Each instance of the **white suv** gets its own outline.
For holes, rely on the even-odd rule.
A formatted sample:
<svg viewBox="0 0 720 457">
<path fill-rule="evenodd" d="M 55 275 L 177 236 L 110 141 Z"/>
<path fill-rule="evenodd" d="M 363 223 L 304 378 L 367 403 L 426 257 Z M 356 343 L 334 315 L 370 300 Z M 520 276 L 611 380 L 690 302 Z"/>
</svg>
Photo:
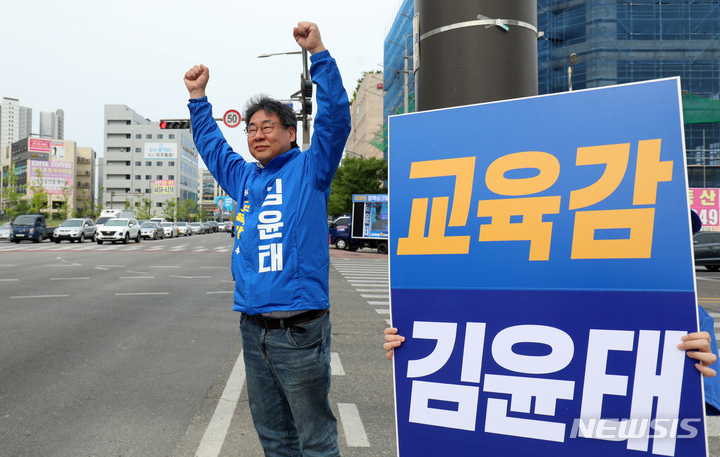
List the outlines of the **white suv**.
<svg viewBox="0 0 720 457">
<path fill-rule="evenodd" d="M 139 243 L 141 239 L 141 235 L 140 226 L 136 219 L 132 218 L 115 218 L 107 221 L 104 226 L 99 228 L 96 235 L 96 240 L 98 244 L 103 244 L 104 241 L 110 241 L 114 244 L 117 241 L 121 241 L 126 244 L 128 243 L 130 239 L 134 239 L 136 243 Z"/>
</svg>

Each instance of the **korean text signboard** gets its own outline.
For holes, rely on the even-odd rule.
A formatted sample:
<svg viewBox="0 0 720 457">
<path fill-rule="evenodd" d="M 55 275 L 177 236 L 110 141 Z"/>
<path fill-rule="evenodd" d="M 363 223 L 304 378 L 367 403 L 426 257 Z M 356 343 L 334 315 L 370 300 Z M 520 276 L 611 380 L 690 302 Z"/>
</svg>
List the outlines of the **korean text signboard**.
<svg viewBox="0 0 720 457">
<path fill-rule="evenodd" d="M 42 161 L 30 160 L 30 175 L 31 185 L 38 186 L 42 186 L 48 194 L 57 195 L 62 194 L 62 189 L 72 185 L 73 171 L 73 163 L 60 161 Z"/>
<path fill-rule="evenodd" d="M 720 189 L 716 188 L 689 188 L 689 197 L 690 207 L 698 213 L 703 223 L 703 230 L 712 231 L 720 231 Z"/>
<path fill-rule="evenodd" d="M 393 324 L 407 340 L 394 354 L 399 455 L 406 456 L 470 455 L 597 456 L 705 456 L 706 450 L 702 381 L 692 359 L 676 347 L 684 334 L 697 331 L 697 313 L 678 79 L 656 81 L 398 116 L 389 119 L 391 308 Z"/>
</svg>

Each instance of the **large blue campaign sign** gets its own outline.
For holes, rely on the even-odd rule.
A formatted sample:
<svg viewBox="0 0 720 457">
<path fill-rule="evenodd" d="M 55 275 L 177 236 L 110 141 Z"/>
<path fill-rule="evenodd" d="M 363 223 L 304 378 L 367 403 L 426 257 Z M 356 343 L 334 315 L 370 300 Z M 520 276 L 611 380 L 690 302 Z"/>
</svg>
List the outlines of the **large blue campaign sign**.
<svg viewBox="0 0 720 457">
<path fill-rule="evenodd" d="M 678 78 L 391 117 L 389 126 L 391 285 L 392 321 L 407 341 L 394 353 L 399 456 L 447 455 L 620 456 L 706 456 L 702 381 L 692 359 L 677 347 L 683 334 L 698 331 L 697 312 Z"/>
</svg>

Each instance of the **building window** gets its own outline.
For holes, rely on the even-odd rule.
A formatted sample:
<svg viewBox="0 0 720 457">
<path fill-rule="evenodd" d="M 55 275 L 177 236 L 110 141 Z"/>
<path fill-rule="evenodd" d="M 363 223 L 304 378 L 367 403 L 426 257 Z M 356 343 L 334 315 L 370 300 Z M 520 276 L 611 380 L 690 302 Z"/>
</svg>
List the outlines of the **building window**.
<svg viewBox="0 0 720 457">
<path fill-rule="evenodd" d="M 163 175 L 157 175 L 156 178 L 157 180 L 161 180 L 163 179 L 162 176 Z"/>
<path fill-rule="evenodd" d="M 142 139 L 142 134 L 136 134 L 136 139 Z"/>
<path fill-rule="evenodd" d="M 162 161 L 158 161 L 157 164 L 158 168 L 159 167 L 163 165 L 163 162 Z"/>
<path fill-rule="evenodd" d="M 131 134 L 126 134 L 126 139 L 130 139 L 131 138 Z"/>
<path fill-rule="evenodd" d="M 147 180 L 151 180 L 151 178 L 152 180 L 151 175 L 145 175 L 145 179 Z"/>
<path fill-rule="evenodd" d="M 157 134 L 157 139 L 163 139 L 163 134 Z"/>
<path fill-rule="evenodd" d="M 130 120 L 126 120 L 126 125 L 131 125 L 131 121 Z"/>
<path fill-rule="evenodd" d="M 136 161 L 135 164 L 135 166 L 141 166 L 142 164 L 142 162 L 140 161 Z"/>
<path fill-rule="evenodd" d="M 152 166 L 152 162 L 151 161 L 147 161 L 146 164 L 146 166 Z"/>
<path fill-rule="evenodd" d="M 126 161 L 125 164 L 127 166 L 131 166 L 131 162 L 130 161 Z"/>
<path fill-rule="evenodd" d="M 162 202 L 157 202 L 156 205 L 156 207 L 162 207 Z"/>
<path fill-rule="evenodd" d="M 135 175 L 135 179 L 137 180 L 141 180 L 141 175 Z"/>
<path fill-rule="evenodd" d="M 169 180 L 173 180 L 175 179 L 174 175 L 169 175 L 168 178 Z"/>
<path fill-rule="evenodd" d="M 152 139 L 152 134 L 146 134 L 146 139 Z"/>
<path fill-rule="evenodd" d="M 175 134 L 170 134 L 168 135 L 169 139 L 175 139 Z"/>
<path fill-rule="evenodd" d="M 169 164 L 169 166 L 175 166 L 175 162 L 174 161 L 170 161 Z"/>
<path fill-rule="evenodd" d="M 141 151 L 141 148 L 135 148 L 135 152 L 138 153 L 142 152 Z"/>
<path fill-rule="evenodd" d="M 145 193 L 148 194 L 150 193 L 150 189 L 145 189 Z"/>
<path fill-rule="evenodd" d="M 136 194 L 137 193 L 141 193 L 141 189 L 135 189 Z M 137 203 L 136 204 L 137 206 Z"/>
</svg>

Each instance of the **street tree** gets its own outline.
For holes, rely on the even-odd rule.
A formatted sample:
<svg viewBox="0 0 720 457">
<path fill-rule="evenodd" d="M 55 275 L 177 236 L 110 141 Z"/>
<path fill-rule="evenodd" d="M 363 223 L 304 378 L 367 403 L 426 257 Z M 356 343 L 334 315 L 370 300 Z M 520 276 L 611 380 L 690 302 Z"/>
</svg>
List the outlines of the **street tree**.
<svg viewBox="0 0 720 457">
<path fill-rule="evenodd" d="M 17 184 L 18 178 L 16 174 L 16 169 L 14 168 L 7 170 L 7 176 L 3 179 L 4 183 L 3 198 L 7 203 L 6 213 L 12 221 L 16 216 L 29 213 L 30 211 L 30 206 L 27 200 L 22 197 L 25 193 L 23 190 L 28 186 L 25 184 Z"/>
<path fill-rule="evenodd" d="M 387 194 L 387 188 L 383 186 L 388 174 L 387 162 L 379 158 L 345 157 L 338 168 L 331 186 L 331 191 L 328 208 L 329 215 L 336 217 L 351 211 L 353 194 Z"/>
<path fill-rule="evenodd" d="M 30 184 L 28 185 L 28 189 L 32 192 L 32 196 L 30 202 L 32 213 L 41 214 L 47 217 L 49 212 L 48 207 L 49 195 L 47 191 L 44 187 L 41 169 L 37 168 L 36 173 L 37 177 L 32 179 Z"/>
<path fill-rule="evenodd" d="M 140 204 L 136 208 L 137 219 L 144 220 L 148 220 L 155 217 L 154 212 L 153 203 L 152 199 L 147 197 L 142 198 Z"/>
<path fill-rule="evenodd" d="M 163 202 L 162 210 L 162 214 L 165 219 L 174 221 L 176 212 L 177 204 L 175 198 L 170 198 Z"/>
<path fill-rule="evenodd" d="M 70 197 L 72 193 L 73 186 L 65 185 L 62 189 L 62 198 L 60 207 L 58 209 L 58 215 L 60 219 L 64 221 L 66 219 L 70 216 L 70 211 L 69 207 Z"/>
</svg>

